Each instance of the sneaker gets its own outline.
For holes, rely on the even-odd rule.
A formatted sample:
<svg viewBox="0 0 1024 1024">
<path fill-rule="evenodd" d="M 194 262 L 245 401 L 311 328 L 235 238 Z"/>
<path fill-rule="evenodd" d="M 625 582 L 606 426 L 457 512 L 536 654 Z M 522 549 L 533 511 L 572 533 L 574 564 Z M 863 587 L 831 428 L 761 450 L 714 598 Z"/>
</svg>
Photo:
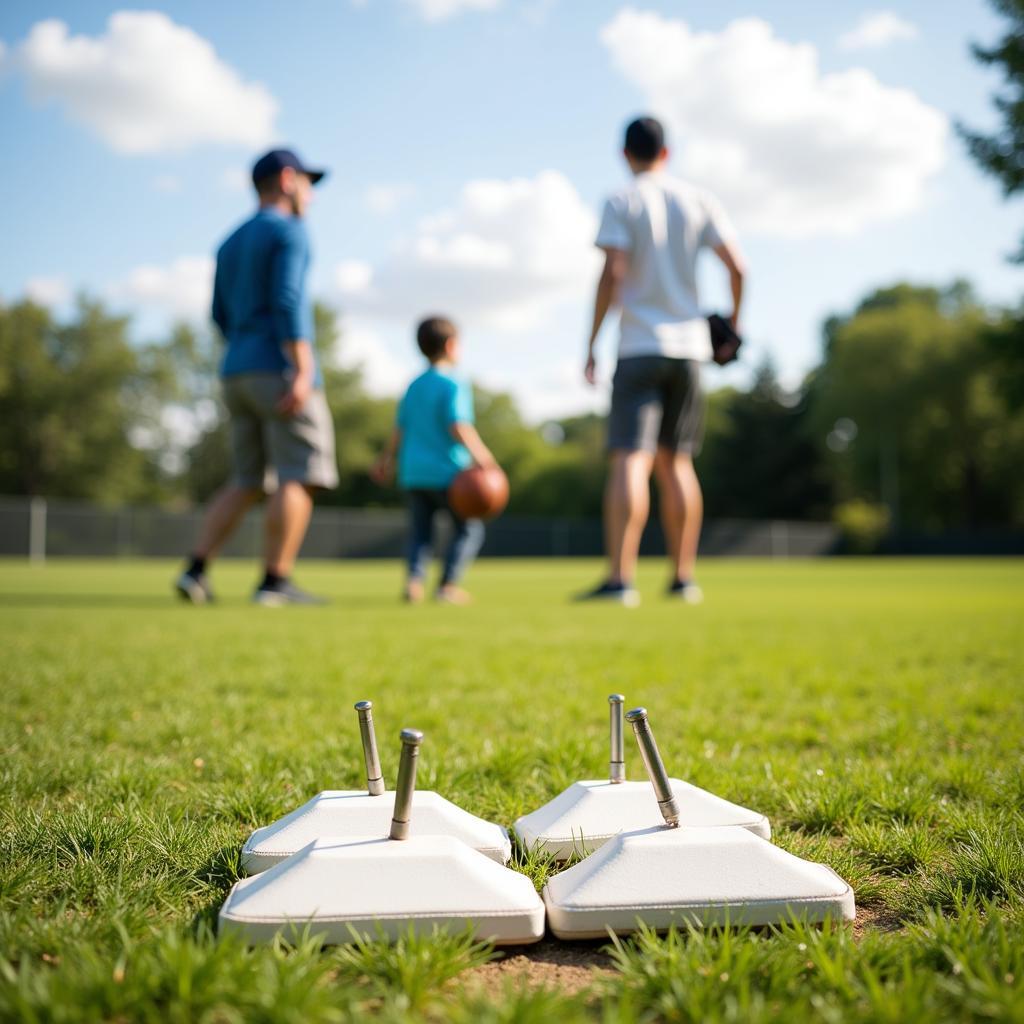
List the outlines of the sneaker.
<svg viewBox="0 0 1024 1024">
<path fill-rule="evenodd" d="M 640 596 L 638 591 L 630 585 L 605 581 L 593 590 L 575 596 L 574 601 L 585 601 L 598 600 L 619 603 L 627 607 L 637 607 L 640 602 Z"/>
<path fill-rule="evenodd" d="M 174 589 L 183 600 L 196 605 L 211 603 L 215 600 L 213 592 L 206 577 L 205 573 L 195 574 L 185 571 L 179 576 L 174 585 Z"/>
<path fill-rule="evenodd" d="M 704 598 L 703 592 L 699 585 L 691 581 L 680 581 L 676 580 L 671 584 L 666 593 L 669 598 L 682 601 L 689 604 L 698 604 L 703 602 Z"/>
<path fill-rule="evenodd" d="M 439 587 L 434 598 L 436 602 L 457 605 L 467 605 L 472 603 L 472 597 L 468 592 L 457 586 L 450 584 Z"/>
<path fill-rule="evenodd" d="M 287 605 L 297 605 L 318 606 L 328 604 L 327 600 L 304 591 L 298 587 L 289 579 L 272 585 L 262 585 L 256 589 L 252 599 L 254 603 L 268 607 L 277 607 Z"/>
<path fill-rule="evenodd" d="M 423 602 L 425 595 L 425 588 L 422 580 L 418 578 L 412 578 L 407 581 L 403 590 L 402 598 L 405 603 L 416 604 Z"/>
</svg>

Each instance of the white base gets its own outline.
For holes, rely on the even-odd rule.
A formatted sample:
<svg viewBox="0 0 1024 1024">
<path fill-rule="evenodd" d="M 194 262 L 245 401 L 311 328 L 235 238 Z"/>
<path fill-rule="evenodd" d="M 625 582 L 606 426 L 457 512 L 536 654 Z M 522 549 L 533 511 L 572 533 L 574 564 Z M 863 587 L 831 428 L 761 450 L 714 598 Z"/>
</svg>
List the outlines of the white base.
<svg viewBox="0 0 1024 1024">
<path fill-rule="evenodd" d="M 536 848 L 562 861 L 574 854 L 594 852 L 619 833 L 654 826 L 662 820 L 653 789 L 649 782 L 627 782 L 615 784 L 604 781 L 578 781 L 540 808 L 518 819 L 514 825 L 515 832 L 527 849 Z M 680 810 L 680 823 L 686 826 L 703 827 L 740 826 L 765 839 L 770 839 L 770 823 L 765 816 L 716 796 L 700 788 L 677 779 L 669 779 Z"/>
<path fill-rule="evenodd" d="M 534 943 L 544 935 L 545 909 L 529 878 L 495 863 L 457 839 L 447 836 L 421 836 L 402 841 L 383 839 L 317 839 L 295 855 L 258 876 L 237 881 L 219 913 L 220 934 L 238 934 L 251 945 L 272 941 L 277 934 L 293 939 L 307 927 L 326 944 L 350 943 L 355 935 L 395 940 L 412 926 L 417 933 L 429 935 L 435 927 L 450 933 L 463 933 L 469 925 L 477 938 L 503 945 Z"/>
<path fill-rule="evenodd" d="M 296 810 L 268 826 L 256 830 L 242 848 L 241 865 L 246 874 L 256 874 L 270 868 L 303 849 L 315 840 L 324 837 L 343 838 L 357 836 L 383 837 L 388 834 L 394 807 L 394 792 L 372 797 L 364 791 L 324 791 Z M 432 791 L 415 791 L 410 831 L 412 836 L 445 835 L 455 837 L 496 862 L 503 864 L 511 857 L 511 846 L 507 831 L 498 825 L 475 816 Z"/>
<path fill-rule="evenodd" d="M 768 925 L 797 918 L 816 923 L 830 917 L 852 920 L 856 914 L 852 888 L 827 866 L 803 860 L 740 828 L 654 828 L 619 834 L 587 859 L 550 879 L 543 892 L 550 928 L 561 939 L 601 938 L 611 931 L 621 935 L 636 930 L 638 922 L 661 931 L 675 925 Z"/>
</svg>

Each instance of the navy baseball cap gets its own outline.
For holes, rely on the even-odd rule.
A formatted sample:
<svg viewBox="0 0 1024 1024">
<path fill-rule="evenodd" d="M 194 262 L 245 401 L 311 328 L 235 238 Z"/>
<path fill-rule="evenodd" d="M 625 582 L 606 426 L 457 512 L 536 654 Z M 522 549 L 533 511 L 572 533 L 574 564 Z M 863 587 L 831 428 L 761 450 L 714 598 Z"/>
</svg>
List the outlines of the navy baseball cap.
<svg viewBox="0 0 1024 1024">
<path fill-rule="evenodd" d="M 326 174 L 326 170 L 315 170 L 307 167 L 293 151 L 285 149 L 275 149 L 265 154 L 255 162 L 252 171 L 253 184 L 257 184 L 264 179 L 275 175 L 285 168 L 292 168 L 299 172 L 308 176 L 313 184 L 317 184 Z"/>
</svg>

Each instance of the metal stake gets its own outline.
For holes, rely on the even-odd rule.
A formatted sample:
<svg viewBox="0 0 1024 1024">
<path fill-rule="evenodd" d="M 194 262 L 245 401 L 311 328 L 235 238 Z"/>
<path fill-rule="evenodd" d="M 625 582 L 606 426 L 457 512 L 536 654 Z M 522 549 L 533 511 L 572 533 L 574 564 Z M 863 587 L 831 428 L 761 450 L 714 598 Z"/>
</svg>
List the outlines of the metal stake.
<svg viewBox="0 0 1024 1024">
<path fill-rule="evenodd" d="M 624 757 L 624 736 L 623 713 L 624 697 L 620 694 L 613 694 L 608 697 L 610 709 L 610 752 L 609 775 L 610 782 L 614 784 L 621 783 L 626 780 Z"/>
<path fill-rule="evenodd" d="M 384 795 L 386 789 L 382 774 L 371 711 L 372 703 L 369 699 L 355 703 L 355 708 L 359 717 L 359 724 L 366 768 L 368 793 L 372 796 Z"/>
<path fill-rule="evenodd" d="M 679 810 L 660 754 L 652 731 L 649 724 L 647 710 L 641 706 L 627 712 L 626 718 L 632 725 L 644 763 L 655 791 L 659 807 L 668 827 L 679 827 Z"/>
<path fill-rule="evenodd" d="M 393 840 L 404 840 L 409 837 L 410 823 L 419 751 L 419 747 L 423 739 L 423 732 L 413 729 L 402 729 L 400 737 L 403 743 L 396 786 L 394 808 L 389 837 Z"/>
</svg>

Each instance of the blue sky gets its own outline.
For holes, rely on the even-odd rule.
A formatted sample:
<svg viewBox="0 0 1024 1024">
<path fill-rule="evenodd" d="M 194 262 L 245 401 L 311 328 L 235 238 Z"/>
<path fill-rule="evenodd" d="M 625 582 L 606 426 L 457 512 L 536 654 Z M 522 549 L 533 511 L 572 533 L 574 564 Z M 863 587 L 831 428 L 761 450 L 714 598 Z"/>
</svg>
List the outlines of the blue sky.
<svg viewBox="0 0 1024 1024">
<path fill-rule="evenodd" d="M 747 5 L 566 0 L 292 0 L 284 16 L 278 3 L 175 2 L 144 9 L 88 0 L 43 4 L 7 0 L 0 9 L 0 123 L 10 143 L 0 154 L 0 178 L 7 193 L 0 295 L 9 300 L 27 291 L 63 307 L 74 290 L 87 290 L 136 315 L 139 335 L 158 335 L 171 316 L 201 317 L 210 257 L 218 240 L 252 208 L 244 173 L 267 143 L 284 142 L 332 170 L 309 217 L 315 248 L 313 291 L 344 312 L 341 360 L 361 360 L 376 391 L 393 392 L 418 368 L 409 328 L 416 315 L 439 307 L 464 324 L 467 369 L 483 384 L 512 391 L 533 419 L 604 406 L 607 387 L 589 393 L 579 379 L 594 267 L 589 241 L 603 196 L 626 179 L 618 152 L 621 127 L 635 113 L 653 108 L 671 127 L 674 167 L 720 195 L 737 220 L 751 272 L 743 365 L 706 375 L 710 386 L 743 379 L 766 354 L 793 383 L 819 358 L 821 319 L 851 306 L 867 289 L 902 278 L 939 283 L 967 276 L 989 302 L 1017 302 L 1023 271 L 1005 262 L 1021 231 L 1020 205 L 1002 203 L 997 185 L 974 167 L 950 126 L 958 118 L 983 127 L 995 124 L 989 100 L 999 78 L 972 61 L 968 43 L 996 39 L 1002 24 L 981 0 L 953 4 L 763 3 L 753 26 Z M 709 264 L 702 275 L 708 306 L 724 301 L 722 276 Z M 115 12 L 159 9 L 166 19 L 139 18 L 109 22 Z M 614 330 L 602 342 L 606 378 L 612 366 Z"/>
</svg>

